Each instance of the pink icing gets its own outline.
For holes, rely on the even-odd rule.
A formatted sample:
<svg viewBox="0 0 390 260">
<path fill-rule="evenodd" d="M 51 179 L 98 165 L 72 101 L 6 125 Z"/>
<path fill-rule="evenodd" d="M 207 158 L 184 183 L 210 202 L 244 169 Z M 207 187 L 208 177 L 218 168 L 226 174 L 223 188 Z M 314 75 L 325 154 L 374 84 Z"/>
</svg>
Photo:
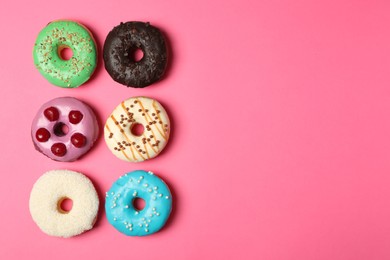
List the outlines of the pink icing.
<svg viewBox="0 0 390 260">
<path fill-rule="evenodd" d="M 31 133 L 34 144 L 37 150 L 54 160 L 66 162 L 74 161 L 76 160 L 90 150 L 97 138 L 99 132 L 98 125 L 95 114 L 90 107 L 78 99 L 71 97 L 59 97 L 61 98 L 56 98 L 47 102 L 41 106 L 32 122 Z M 44 116 L 44 110 L 50 107 L 58 108 L 59 116 L 58 120 L 50 121 Z M 48 130 L 50 134 L 50 139 L 44 142 L 37 141 L 36 133 L 40 128 L 44 128 Z M 57 143 L 63 143 L 66 148 L 66 153 L 62 156 L 55 155 L 52 151 L 52 146 Z M 82 115 L 81 121 L 76 124 L 69 123 L 69 113 L 72 111 L 79 111 Z M 76 147 L 71 141 L 71 137 L 75 134 L 78 136 L 83 135 L 85 139 L 82 147 Z M 58 133 L 58 128 L 55 134 L 55 128 L 61 123 L 67 126 L 67 133 L 61 136 Z"/>
</svg>

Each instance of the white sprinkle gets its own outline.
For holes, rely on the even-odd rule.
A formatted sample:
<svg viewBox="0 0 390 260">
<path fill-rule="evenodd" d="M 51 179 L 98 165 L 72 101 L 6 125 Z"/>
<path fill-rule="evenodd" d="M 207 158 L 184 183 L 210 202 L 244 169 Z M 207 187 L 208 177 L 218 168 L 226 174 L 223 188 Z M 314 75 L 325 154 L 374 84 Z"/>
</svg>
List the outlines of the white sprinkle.
<svg viewBox="0 0 390 260">
<path fill-rule="evenodd" d="M 147 172 L 151 175 L 155 174 L 151 171 L 149 171 Z"/>
<path fill-rule="evenodd" d="M 165 199 L 169 199 L 169 196 L 166 196 Z"/>
<path fill-rule="evenodd" d="M 144 221 L 146 219 L 144 218 L 140 219 Z"/>
<path fill-rule="evenodd" d="M 114 192 L 111 192 L 111 195 L 114 195 Z"/>
<path fill-rule="evenodd" d="M 147 187 L 148 187 L 148 184 L 146 183 L 142 186 Z"/>
<path fill-rule="evenodd" d="M 146 190 L 150 193 L 152 192 L 152 189 L 148 188 L 150 189 Z"/>
<path fill-rule="evenodd" d="M 140 213 L 137 211 L 134 213 L 137 215 Z"/>
<path fill-rule="evenodd" d="M 147 220 L 150 224 L 151 220 L 150 219 Z"/>
<path fill-rule="evenodd" d="M 152 189 L 157 190 L 159 188 L 156 186 Z"/>
<path fill-rule="evenodd" d="M 145 224 L 145 227 L 148 227 L 149 225 L 150 224 Z"/>
<path fill-rule="evenodd" d="M 158 216 L 160 216 L 160 213 L 158 212 L 155 214 Z"/>
<path fill-rule="evenodd" d="M 128 204 L 127 206 L 126 204 L 125 208 L 129 208 Z"/>
<path fill-rule="evenodd" d="M 154 207 L 151 209 L 154 211 L 156 211 L 156 208 Z"/>
<path fill-rule="evenodd" d="M 142 224 L 139 224 L 139 227 L 142 227 Z"/>
<path fill-rule="evenodd" d="M 152 199 L 155 200 L 156 200 L 156 196 L 153 196 Z"/>
<path fill-rule="evenodd" d="M 127 225 L 129 223 L 126 221 L 124 221 L 124 224 Z"/>
<path fill-rule="evenodd" d="M 142 176 L 139 177 L 140 181 L 141 180 L 145 178 Z"/>
<path fill-rule="evenodd" d="M 134 191 L 133 195 L 134 197 L 137 196 L 137 191 Z"/>
<path fill-rule="evenodd" d="M 146 227 L 145 231 L 148 232 L 149 231 Z"/>
<path fill-rule="evenodd" d="M 136 181 L 139 183 L 140 183 L 140 180 Z"/>
<path fill-rule="evenodd" d="M 151 217 L 154 215 L 152 214 L 148 215 Z"/>
<path fill-rule="evenodd" d="M 164 196 L 160 193 L 160 194 L 157 195 L 160 197 Z"/>
<path fill-rule="evenodd" d="M 134 229 L 130 228 L 128 229 L 131 231 Z"/>
<path fill-rule="evenodd" d="M 117 221 L 117 218 L 113 218 L 114 221 Z"/>
<path fill-rule="evenodd" d="M 132 227 L 134 225 L 130 223 L 129 226 Z"/>
</svg>

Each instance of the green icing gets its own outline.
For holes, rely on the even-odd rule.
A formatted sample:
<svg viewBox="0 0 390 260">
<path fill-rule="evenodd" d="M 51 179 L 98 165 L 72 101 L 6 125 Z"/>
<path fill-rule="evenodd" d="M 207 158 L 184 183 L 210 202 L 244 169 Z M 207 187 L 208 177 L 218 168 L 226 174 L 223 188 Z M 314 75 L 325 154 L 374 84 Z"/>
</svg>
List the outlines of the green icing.
<svg viewBox="0 0 390 260">
<path fill-rule="evenodd" d="M 96 45 L 89 31 L 79 23 L 71 21 L 56 21 L 48 24 L 39 34 L 36 41 L 33 52 L 34 62 L 36 67 L 40 72 L 48 81 L 57 86 L 67 88 L 74 88 L 80 86 L 88 80 L 94 71 L 96 66 L 97 60 Z M 69 60 L 64 60 L 60 57 L 59 53 L 63 47 L 68 47 L 72 49 L 73 55 Z"/>
</svg>

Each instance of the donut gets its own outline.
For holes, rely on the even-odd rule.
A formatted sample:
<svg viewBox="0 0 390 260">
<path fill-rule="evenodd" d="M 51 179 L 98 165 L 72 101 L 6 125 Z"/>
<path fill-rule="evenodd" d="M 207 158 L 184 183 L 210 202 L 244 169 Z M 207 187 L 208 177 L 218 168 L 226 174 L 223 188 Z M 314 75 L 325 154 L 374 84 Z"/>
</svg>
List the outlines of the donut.
<svg viewBox="0 0 390 260">
<path fill-rule="evenodd" d="M 50 22 L 44 29 L 42 29 L 37 38 L 34 46 L 33 53 L 34 62 L 36 67 L 43 76 L 51 83 L 57 86 L 65 88 L 74 88 L 80 86 L 88 80 L 95 70 L 97 62 L 97 48 L 93 37 L 90 31 L 83 25 L 75 21 L 61 20 Z M 73 53 L 72 57 L 68 60 L 63 59 L 61 55 L 61 51 L 66 48 L 70 48 Z"/>
<path fill-rule="evenodd" d="M 137 170 L 128 173 L 120 177 L 112 186 L 106 194 L 105 208 L 107 218 L 110 224 L 121 233 L 130 236 L 144 236 L 152 234 L 158 231 L 164 226 L 170 215 L 172 206 L 172 195 L 167 185 L 158 177 L 151 172 L 147 172 L 142 170 Z M 147 205 L 141 210 L 136 209 L 133 204 L 136 198 L 143 199 Z"/>
<path fill-rule="evenodd" d="M 103 53 L 105 68 L 113 80 L 129 87 L 140 88 L 146 87 L 159 80 L 164 73 L 167 65 L 167 50 L 165 40 L 160 30 L 149 23 L 139 22 L 126 22 L 114 27 L 108 34 L 104 44 Z M 133 57 L 136 50 L 141 50 L 144 56 L 138 61 Z"/>
<path fill-rule="evenodd" d="M 92 228 L 96 220 L 99 205 L 99 201 L 97 193 L 91 181 L 84 175 L 77 172 L 66 170 L 51 170 L 42 175 L 33 186 L 30 196 L 29 203 L 30 212 L 33 220 L 44 233 L 51 236 L 62 237 L 66 238 L 78 235 Z M 73 205 L 70 211 L 65 211 L 61 208 L 61 204 L 64 199 L 72 199 Z"/>
<path fill-rule="evenodd" d="M 43 154 L 52 159 L 58 161 L 68 162 L 76 160 L 90 150 L 97 138 L 99 132 L 97 120 L 95 114 L 89 106 L 83 102 L 73 97 L 60 97 L 49 101 L 42 105 L 33 120 L 31 130 L 32 139 L 36 149 Z"/>
<path fill-rule="evenodd" d="M 131 162 L 139 162 L 156 157 L 164 148 L 168 142 L 170 131 L 170 125 L 169 118 L 165 110 L 157 100 L 145 97 L 132 97 L 122 102 L 118 105 L 107 119 L 104 129 L 104 135 L 106 143 L 108 147 L 114 155 L 123 160 Z M 138 134 L 134 133 L 134 127 L 138 125 L 143 125 L 143 134 Z"/>
</svg>

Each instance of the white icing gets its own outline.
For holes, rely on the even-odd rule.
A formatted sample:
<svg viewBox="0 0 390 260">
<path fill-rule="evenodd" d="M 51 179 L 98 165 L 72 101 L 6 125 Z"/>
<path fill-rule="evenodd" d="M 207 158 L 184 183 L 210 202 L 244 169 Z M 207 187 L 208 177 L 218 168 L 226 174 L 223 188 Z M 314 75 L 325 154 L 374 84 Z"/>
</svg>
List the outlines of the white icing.
<svg viewBox="0 0 390 260">
<path fill-rule="evenodd" d="M 153 99 L 145 97 L 134 97 L 124 101 L 115 108 L 111 115 L 107 119 L 104 130 L 104 136 L 107 145 L 114 155 L 123 160 L 133 162 L 138 162 L 150 159 L 156 157 L 164 148 L 168 142 L 170 131 L 170 124 L 168 116 L 165 110 L 160 103 Z M 144 128 L 144 133 L 140 136 L 134 135 L 131 131 L 131 126 L 136 123 L 142 124 Z"/>
</svg>

